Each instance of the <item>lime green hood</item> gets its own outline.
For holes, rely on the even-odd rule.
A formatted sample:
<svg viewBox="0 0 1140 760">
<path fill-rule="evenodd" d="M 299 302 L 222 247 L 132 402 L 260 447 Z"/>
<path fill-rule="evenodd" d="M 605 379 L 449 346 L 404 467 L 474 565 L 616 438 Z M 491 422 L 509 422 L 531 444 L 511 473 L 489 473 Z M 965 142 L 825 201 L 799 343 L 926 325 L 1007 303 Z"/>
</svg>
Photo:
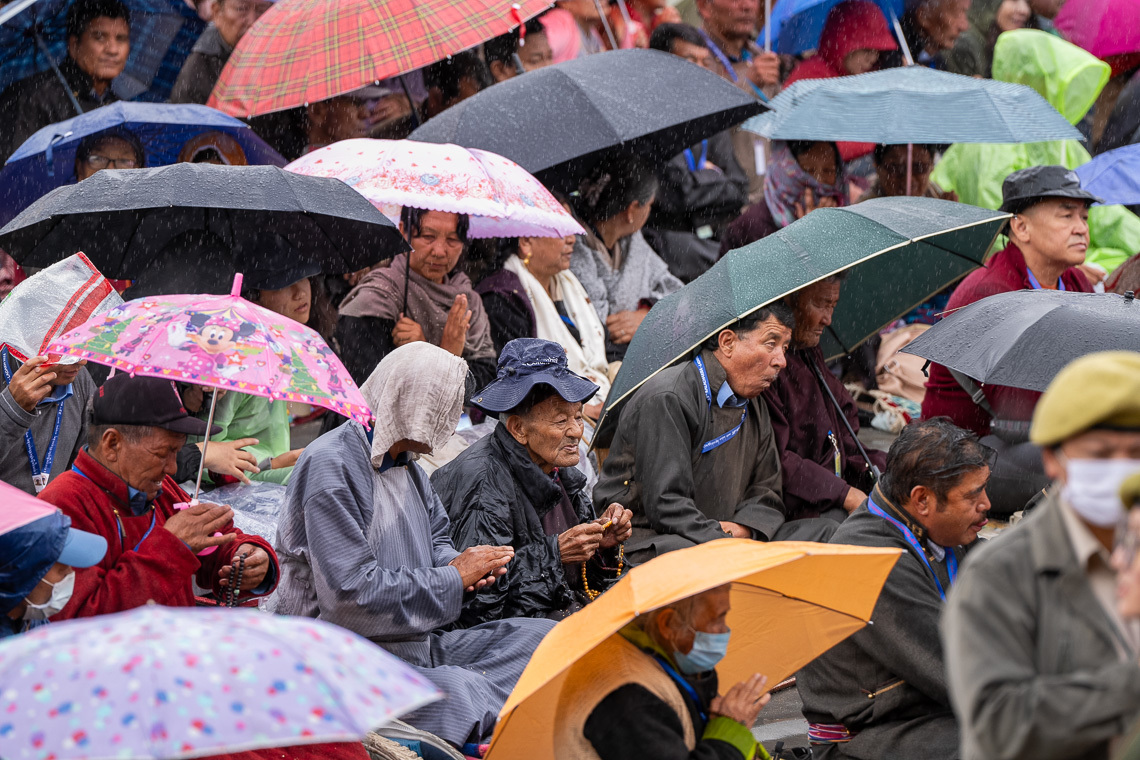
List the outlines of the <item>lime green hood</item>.
<svg viewBox="0 0 1140 760">
<path fill-rule="evenodd" d="M 1085 116 L 1109 79 L 1110 67 L 1084 50 L 1055 36 L 1042 31 L 1023 29 L 1004 33 L 999 36 L 994 47 L 992 77 L 997 80 L 1027 85 L 1039 93 L 1071 123 L 1076 124 Z"/>
</svg>

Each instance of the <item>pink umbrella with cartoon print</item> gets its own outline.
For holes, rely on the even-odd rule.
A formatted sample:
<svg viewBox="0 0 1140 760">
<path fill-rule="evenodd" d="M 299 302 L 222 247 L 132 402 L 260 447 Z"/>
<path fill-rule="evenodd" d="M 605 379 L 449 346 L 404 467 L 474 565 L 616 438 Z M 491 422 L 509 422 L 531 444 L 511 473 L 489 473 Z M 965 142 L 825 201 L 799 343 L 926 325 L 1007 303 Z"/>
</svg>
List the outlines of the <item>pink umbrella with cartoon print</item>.
<svg viewBox="0 0 1140 760">
<path fill-rule="evenodd" d="M 312 329 L 240 297 L 242 274 L 237 274 L 230 295 L 178 295 L 149 297 L 127 302 L 88 321 L 58 339 L 47 348 L 49 352 L 75 356 L 132 373 L 157 377 L 323 407 L 367 425 L 373 414 L 346 369 L 322 338 Z M 217 394 L 208 414 L 212 425 Z"/>
</svg>

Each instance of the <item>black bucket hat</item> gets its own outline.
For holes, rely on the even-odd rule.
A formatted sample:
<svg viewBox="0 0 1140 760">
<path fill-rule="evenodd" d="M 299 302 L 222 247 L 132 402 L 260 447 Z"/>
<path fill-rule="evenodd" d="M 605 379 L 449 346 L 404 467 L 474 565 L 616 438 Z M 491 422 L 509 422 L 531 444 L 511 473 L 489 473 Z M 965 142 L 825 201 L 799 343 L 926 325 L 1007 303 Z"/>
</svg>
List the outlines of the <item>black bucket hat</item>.
<svg viewBox="0 0 1140 760">
<path fill-rule="evenodd" d="M 1080 180 L 1076 172 L 1059 165 L 1044 165 L 1031 167 L 1013 172 L 1006 177 L 1002 186 L 1003 200 L 1000 210 L 1009 213 L 1019 213 L 1040 200 L 1051 198 L 1071 198 L 1084 201 L 1087 205 L 1102 203 L 1102 199 L 1083 189 L 1080 184 Z"/>
<path fill-rule="evenodd" d="M 598 391 L 599 386 L 569 370 L 565 349 L 556 342 L 539 339 L 519 338 L 506 344 L 499 359 L 496 378 L 473 397 L 472 404 L 491 413 L 507 412 L 517 407 L 536 385 L 549 385 L 563 400 L 574 403 L 582 402 L 592 397 Z"/>
</svg>

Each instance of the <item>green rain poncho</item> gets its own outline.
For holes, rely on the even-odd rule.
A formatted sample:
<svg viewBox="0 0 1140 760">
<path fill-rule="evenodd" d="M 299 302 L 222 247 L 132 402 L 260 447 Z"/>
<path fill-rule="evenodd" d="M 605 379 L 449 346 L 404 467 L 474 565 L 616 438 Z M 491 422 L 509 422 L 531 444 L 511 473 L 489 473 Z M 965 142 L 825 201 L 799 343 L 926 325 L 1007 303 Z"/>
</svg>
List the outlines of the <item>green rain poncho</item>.
<svg viewBox="0 0 1140 760">
<path fill-rule="evenodd" d="M 259 463 L 268 458 L 276 457 L 290 450 L 290 427 L 286 400 L 271 401 L 267 398 L 230 391 L 218 401 L 213 424 L 223 427 L 221 433 L 210 439 L 220 441 L 232 441 L 244 438 L 258 438 L 258 444 L 245 447 L 245 450 L 253 454 Z M 251 480 L 269 482 L 286 485 L 294 467 L 275 469 L 263 468 L 259 474 L 248 474 Z M 204 419 L 207 413 L 204 409 L 201 415 Z"/>
<path fill-rule="evenodd" d="M 993 60 L 993 79 L 1028 85 L 1044 97 L 1073 124 L 1079 122 L 1092 106 L 1110 76 L 1110 67 L 1085 51 L 1051 34 L 1034 30 L 1017 30 L 1001 34 L 995 46 Z M 946 190 L 956 191 L 961 202 L 992 209 L 1000 207 L 1002 182 L 1009 173 L 1032 166 L 1060 164 L 1072 169 L 1090 161 L 1090 153 L 1076 140 L 1007 144 L 955 144 L 946 153 L 931 175 L 931 180 Z M 1120 206 L 1097 206 L 1090 209 L 1090 244 L 1086 261 L 1100 265 L 1110 272 L 1140 249 L 1140 218 Z"/>
</svg>

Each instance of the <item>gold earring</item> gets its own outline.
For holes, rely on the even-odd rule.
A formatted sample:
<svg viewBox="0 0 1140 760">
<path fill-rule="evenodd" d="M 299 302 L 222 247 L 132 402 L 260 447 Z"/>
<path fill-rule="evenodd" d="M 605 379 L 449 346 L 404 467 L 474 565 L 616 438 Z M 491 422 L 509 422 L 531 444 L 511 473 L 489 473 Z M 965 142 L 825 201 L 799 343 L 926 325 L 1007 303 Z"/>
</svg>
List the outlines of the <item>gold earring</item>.
<svg viewBox="0 0 1140 760">
<path fill-rule="evenodd" d="M 528 267 L 532 255 L 530 251 L 527 251 L 526 253 L 520 256 L 520 259 L 524 266 L 524 267 Z M 521 250 L 520 248 L 520 253 L 522 253 Z"/>
</svg>

